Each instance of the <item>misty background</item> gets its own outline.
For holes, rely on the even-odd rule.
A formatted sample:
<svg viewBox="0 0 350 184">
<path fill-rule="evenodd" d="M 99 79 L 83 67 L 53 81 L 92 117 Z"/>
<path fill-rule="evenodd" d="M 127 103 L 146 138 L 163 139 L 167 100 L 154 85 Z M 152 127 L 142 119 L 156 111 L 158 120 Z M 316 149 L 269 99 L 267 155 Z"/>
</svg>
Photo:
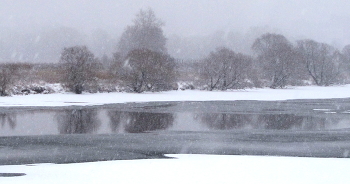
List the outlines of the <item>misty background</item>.
<svg viewBox="0 0 350 184">
<path fill-rule="evenodd" d="M 225 46 L 237 52 L 251 54 L 251 46 L 256 38 L 267 32 L 282 34 L 292 41 L 300 39 L 311 39 L 329 44 L 339 49 L 350 43 L 350 10 L 350 1 L 342 0 L 300 0 L 294 1 L 272 0 L 193 0 L 189 1 L 169 0 L 102 0 L 98 1 L 88 0 L 54 1 L 40 0 L 0 0 L 0 62 L 9 62 L 57 63 L 63 48 L 78 45 L 87 45 L 96 57 L 111 56 L 116 51 L 119 38 L 126 27 L 132 24 L 136 13 L 141 9 L 152 8 L 158 17 L 165 22 L 163 29 L 167 39 L 167 48 L 170 55 L 178 59 L 200 59 L 206 56 L 217 47 Z"/>
</svg>

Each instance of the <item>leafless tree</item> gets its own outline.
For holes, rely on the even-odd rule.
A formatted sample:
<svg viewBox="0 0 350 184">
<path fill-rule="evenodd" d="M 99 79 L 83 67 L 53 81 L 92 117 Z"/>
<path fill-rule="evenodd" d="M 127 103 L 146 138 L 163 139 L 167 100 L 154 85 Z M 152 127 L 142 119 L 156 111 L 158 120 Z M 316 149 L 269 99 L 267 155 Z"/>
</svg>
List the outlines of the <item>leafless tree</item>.
<svg viewBox="0 0 350 184">
<path fill-rule="evenodd" d="M 73 46 L 75 47 L 64 48 L 62 54 L 60 60 L 64 68 L 65 73 L 64 75 L 63 82 L 64 86 L 68 88 L 71 91 L 77 93 L 75 94 L 80 94 L 94 81 L 96 68 L 97 67 L 94 56 L 88 49 L 86 46 Z"/>
<path fill-rule="evenodd" d="M 256 39 L 251 48 L 257 53 L 258 57 L 257 59 L 260 63 L 265 78 L 271 81 L 269 86 L 272 88 L 283 88 L 288 84 L 288 80 L 292 75 L 295 68 L 294 63 L 295 65 L 295 53 L 292 45 L 283 35 L 267 33 Z"/>
<path fill-rule="evenodd" d="M 235 52 L 229 49 L 225 48 L 218 48 L 215 52 L 211 52 L 209 56 L 203 61 L 201 70 L 200 71 L 200 76 L 206 86 L 210 90 L 218 89 L 223 90 L 239 88 L 243 88 L 243 82 L 247 77 L 247 73 L 249 69 L 252 62 L 252 58 L 239 53 L 235 53 Z"/>
<path fill-rule="evenodd" d="M 323 85 L 327 86 L 339 81 L 339 77 L 341 73 L 340 67 L 342 66 L 343 62 L 343 57 L 339 51 L 333 47 L 327 44 L 323 43 L 319 43 L 315 41 L 311 40 L 301 40 L 297 42 L 297 50 L 301 57 L 300 57 L 304 64 L 309 75 L 312 79 L 316 85 Z"/>
<path fill-rule="evenodd" d="M 348 63 L 349 61 L 350 63 L 350 45 L 348 45 L 344 46 L 344 48 L 342 49 L 342 53 L 346 59 Z"/>
<path fill-rule="evenodd" d="M 120 73 L 120 77 L 123 82 L 131 91 L 135 92 L 140 93 L 144 91 L 159 91 L 168 90 L 172 89 L 176 80 L 174 59 L 167 55 L 146 49 L 138 49 L 130 52 L 127 56 L 122 67 L 123 67 L 123 71 Z"/>
<path fill-rule="evenodd" d="M 126 28 L 122 35 L 118 45 L 118 50 L 123 56 L 127 55 L 131 51 L 137 49 L 147 49 L 153 51 L 162 53 L 166 53 L 166 39 L 163 33 L 162 26 L 164 26 L 164 23 L 156 17 L 154 12 L 151 8 L 146 10 L 140 10 L 133 22 L 134 24 Z"/>
<path fill-rule="evenodd" d="M 346 80 L 345 82 L 349 83 L 350 79 L 350 45 L 346 45 L 342 50 L 343 62 L 342 73 L 343 75 L 345 80 Z"/>
<path fill-rule="evenodd" d="M 5 96 L 9 95 L 9 91 L 8 91 L 11 86 L 12 85 L 13 85 L 15 81 L 18 77 L 18 73 L 21 66 L 17 64 L 13 63 L 8 63 L 6 64 L 1 64 L 0 67 L 0 96 Z"/>
</svg>

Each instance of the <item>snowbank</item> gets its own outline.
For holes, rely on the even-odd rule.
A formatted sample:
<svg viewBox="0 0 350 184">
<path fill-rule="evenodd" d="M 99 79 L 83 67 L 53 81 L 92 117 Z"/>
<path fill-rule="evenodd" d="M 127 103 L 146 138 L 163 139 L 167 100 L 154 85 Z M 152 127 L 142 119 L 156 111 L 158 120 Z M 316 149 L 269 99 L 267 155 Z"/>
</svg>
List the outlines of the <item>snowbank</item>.
<svg viewBox="0 0 350 184">
<path fill-rule="evenodd" d="M 107 183 L 130 184 L 150 183 L 155 184 L 161 183 L 174 184 L 185 184 L 189 183 L 212 184 L 239 183 L 252 184 L 262 183 L 275 184 L 297 184 L 314 184 L 331 183 L 335 184 L 344 183 L 350 183 L 350 178 L 347 173 L 350 169 L 350 159 L 320 158 L 301 158 L 279 157 L 251 156 L 227 156 L 205 155 L 169 155 L 179 159 L 126 160 L 110 161 L 89 163 L 67 164 L 55 165 L 57 164 L 42 164 L 26 166 L 25 165 L 15 166 L 0 166 L 0 172 L 12 173 L 17 172 L 26 173 L 26 176 L 8 178 L 0 177 L 0 184 L 14 183 L 19 184 L 41 184 L 86 183 Z"/>
<path fill-rule="evenodd" d="M 0 97 L 0 106 L 62 106 L 79 105 L 83 106 L 88 105 L 99 105 L 116 103 L 135 102 L 164 101 L 222 101 L 245 100 L 255 100 L 270 101 L 277 100 L 300 99 L 316 99 L 339 98 L 346 98 L 350 97 L 350 85 L 345 85 L 343 86 L 320 87 L 318 86 L 296 87 L 287 89 L 253 89 L 230 91 L 221 92 L 223 91 L 200 91 L 196 90 L 180 91 L 174 91 L 154 93 L 144 93 L 140 94 L 116 92 L 110 93 L 99 93 L 93 94 L 87 93 L 80 95 L 70 93 L 50 94 L 22 95 L 24 96 L 17 95 L 10 97 Z"/>
</svg>

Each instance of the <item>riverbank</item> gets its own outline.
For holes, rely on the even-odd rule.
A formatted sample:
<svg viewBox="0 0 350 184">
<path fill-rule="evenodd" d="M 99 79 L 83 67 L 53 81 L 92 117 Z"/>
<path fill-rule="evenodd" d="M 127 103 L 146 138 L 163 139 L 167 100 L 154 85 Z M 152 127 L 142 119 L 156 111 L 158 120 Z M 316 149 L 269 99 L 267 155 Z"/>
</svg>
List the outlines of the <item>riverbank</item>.
<svg viewBox="0 0 350 184">
<path fill-rule="evenodd" d="M 151 102 L 174 101 L 223 101 L 246 100 L 274 101 L 279 100 L 304 99 L 318 99 L 341 98 L 350 98 L 350 85 L 343 85 L 341 86 L 334 86 L 326 87 L 314 86 L 294 87 L 290 87 L 286 89 L 275 89 L 265 88 L 225 91 L 200 91 L 198 90 L 174 91 L 150 93 L 150 92 L 138 94 L 117 92 L 109 93 L 97 93 L 93 94 L 89 93 L 85 93 L 79 95 L 71 93 L 43 94 L 17 95 L 9 97 L 0 97 L 0 106 L 3 107 L 28 106 L 68 106 L 77 105 L 81 106 L 98 105 L 133 102 Z"/>
</svg>

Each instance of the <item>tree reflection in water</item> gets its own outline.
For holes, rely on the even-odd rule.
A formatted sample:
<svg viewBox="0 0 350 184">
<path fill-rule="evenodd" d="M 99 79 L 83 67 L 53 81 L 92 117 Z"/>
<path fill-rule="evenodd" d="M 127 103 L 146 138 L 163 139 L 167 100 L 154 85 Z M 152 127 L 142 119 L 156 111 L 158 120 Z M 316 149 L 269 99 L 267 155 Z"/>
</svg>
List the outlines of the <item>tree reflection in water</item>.
<svg viewBox="0 0 350 184">
<path fill-rule="evenodd" d="M 206 114 L 201 114 L 196 117 L 196 119 L 198 119 L 203 123 L 207 125 L 210 129 L 222 130 L 235 129 L 242 128 L 246 126 L 252 122 L 252 118 L 251 115 L 241 114 L 234 114 L 216 113 L 210 113 Z"/>
<path fill-rule="evenodd" d="M 292 129 L 305 130 L 321 130 L 329 128 L 333 125 L 336 125 L 340 120 L 332 118 L 325 119 L 327 118 L 308 116 L 300 116 L 292 114 L 237 114 L 215 113 L 198 114 L 196 119 L 197 119 L 208 126 L 209 128 L 217 130 L 241 129 L 244 128 L 263 129 L 276 130 L 288 130 Z"/>
<path fill-rule="evenodd" d="M 118 131 L 122 132 L 121 128 L 122 124 L 121 122 L 126 121 L 127 117 L 128 117 L 128 113 L 126 112 L 119 111 L 115 111 L 111 110 L 113 111 L 108 111 L 108 115 L 110 119 L 110 123 L 111 131 L 115 133 L 116 132 L 120 132 Z"/>
<path fill-rule="evenodd" d="M 59 126 L 59 130 L 60 134 L 77 134 L 92 133 L 96 131 L 97 131 L 101 124 L 100 121 L 97 116 L 98 114 L 97 110 L 91 109 L 75 109 L 73 110 L 65 110 L 57 115 L 58 124 Z"/>
<path fill-rule="evenodd" d="M 2 129 L 7 123 L 11 129 L 15 129 L 16 127 L 16 123 L 17 125 L 16 121 L 17 117 L 16 119 L 16 114 L 6 113 L 0 113 L 0 121 Z"/>
<path fill-rule="evenodd" d="M 258 119 L 259 123 L 263 125 L 264 125 L 265 129 L 282 130 L 286 130 L 294 128 L 300 129 L 304 126 L 302 126 L 304 118 L 303 116 L 298 116 L 291 114 L 269 114 L 267 115 L 260 115 Z"/>
<path fill-rule="evenodd" d="M 156 130 L 161 130 L 166 129 L 173 125 L 174 119 L 174 115 L 170 113 L 159 113 L 137 112 L 129 112 L 113 111 L 109 111 L 108 114 L 110 118 L 111 126 L 113 132 L 122 131 L 124 131 L 130 133 L 137 133 Z"/>
</svg>

